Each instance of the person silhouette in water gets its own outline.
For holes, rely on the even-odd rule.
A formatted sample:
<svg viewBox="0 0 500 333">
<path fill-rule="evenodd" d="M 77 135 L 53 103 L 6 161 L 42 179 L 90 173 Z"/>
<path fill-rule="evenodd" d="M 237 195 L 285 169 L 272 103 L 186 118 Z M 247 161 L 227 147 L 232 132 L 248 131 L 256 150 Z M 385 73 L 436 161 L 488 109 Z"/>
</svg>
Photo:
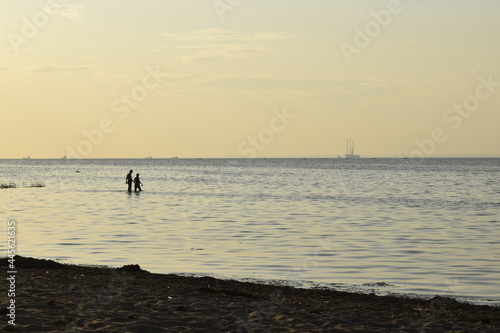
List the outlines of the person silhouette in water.
<svg viewBox="0 0 500 333">
<path fill-rule="evenodd" d="M 128 192 L 131 192 L 132 190 L 132 185 L 133 181 L 132 176 L 133 170 L 130 170 L 126 177 L 126 184 L 128 184 Z"/>
<path fill-rule="evenodd" d="M 134 178 L 135 188 L 135 192 L 140 191 L 142 191 L 141 186 L 142 185 L 143 185 L 140 180 L 139 175 L 137 172 L 135 179 Z"/>
</svg>

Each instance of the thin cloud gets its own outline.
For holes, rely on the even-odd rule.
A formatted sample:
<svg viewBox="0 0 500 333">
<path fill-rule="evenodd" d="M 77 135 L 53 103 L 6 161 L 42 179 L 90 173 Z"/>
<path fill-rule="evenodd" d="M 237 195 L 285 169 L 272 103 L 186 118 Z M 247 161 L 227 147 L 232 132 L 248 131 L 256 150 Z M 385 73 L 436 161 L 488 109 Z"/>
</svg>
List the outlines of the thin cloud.
<svg viewBox="0 0 500 333">
<path fill-rule="evenodd" d="M 407 88 L 407 83 L 395 80 L 362 79 L 346 78 L 333 79 L 325 78 L 281 78 L 259 77 L 227 77 L 208 79 L 198 83 L 203 87 L 227 90 L 254 91 L 270 91 L 274 90 L 293 91 L 298 91 L 316 93 L 354 94 L 362 93 L 375 96 L 382 95 L 389 95 L 403 90 Z"/>
<path fill-rule="evenodd" d="M 9 71 L 7 70 L 9 69 L 5 68 L 0 67 L 0 71 Z"/>
<path fill-rule="evenodd" d="M 215 29 L 203 29 L 185 33 L 164 33 L 163 35 L 177 40 L 188 41 L 196 40 L 209 41 L 254 41 L 286 39 L 293 38 L 294 36 L 285 32 L 260 32 L 248 34 L 239 34 L 230 30 L 213 28 Z"/>
<path fill-rule="evenodd" d="M 45 67 L 40 67 L 34 68 L 30 70 L 31 72 L 42 73 L 47 73 L 66 72 L 86 71 L 90 69 L 89 68 L 84 66 L 75 67 L 71 68 L 60 67 L 44 66 Z"/>
<path fill-rule="evenodd" d="M 81 20 L 82 18 L 82 11 L 83 5 L 69 4 L 67 4 L 63 5 L 48 5 L 42 9 L 50 15 L 58 15 L 65 18 L 73 20 Z"/>
<path fill-rule="evenodd" d="M 224 61 L 255 57 L 274 54 L 261 45 L 242 44 L 216 44 L 218 45 L 186 47 L 178 47 L 182 49 L 196 49 L 200 50 L 198 53 L 181 57 L 181 61 L 185 64 L 199 62 Z"/>
<path fill-rule="evenodd" d="M 180 56 L 181 64 L 190 64 L 204 62 L 211 62 L 250 58 L 269 55 L 276 54 L 264 46 L 257 44 L 261 42 L 293 38 L 291 34 L 284 32 L 259 32 L 243 34 L 244 33 L 237 33 L 231 30 L 214 28 L 212 29 L 202 29 L 191 32 L 179 33 L 163 33 L 164 36 L 180 41 L 186 41 L 207 42 L 203 44 L 176 46 L 177 49 L 194 50 L 198 53 Z"/>
</svg>

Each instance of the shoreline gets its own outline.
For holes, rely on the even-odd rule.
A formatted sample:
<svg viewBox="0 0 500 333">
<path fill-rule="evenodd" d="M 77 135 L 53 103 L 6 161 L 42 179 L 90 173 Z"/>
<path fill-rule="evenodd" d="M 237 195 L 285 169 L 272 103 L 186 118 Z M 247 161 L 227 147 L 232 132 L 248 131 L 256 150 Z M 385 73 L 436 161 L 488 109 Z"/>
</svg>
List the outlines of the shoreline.
<svg viewBox="0 0 500 333">
<path fill-rule="evenodd" d="M 260 284 L 281 287 L 289 287 L 297 289 L 316 290 L 329 290 L 349 293 L 354 294 L 374 294 L 377 296 L 391 296 L 408 299 L 412 299 L 429 300 L 435 297 L 449 298 L 461 303 L 482 306 L 500 307 L 500 298 L 496 297 L 482 298 L 478 296 L 467 296 L 425 293 L 417 293 L 410 291 L 404 291 L 398 290 L 396 286 L 383 282 L 363 283 L 359 284 L 339 282 L 340 283 L 328 282 L 317 282 L 309 280 L 293 280 L 265 278 L 255 278 L 241 277 L 234 275 L 229 276 L 206 273 L 193 273 L 174 272 L 170 273 L 156 273 L 159 274 L 171 274 L 186 277 L 209 277 L 220 280 L 227 281 L 247 282 L 256 284 Z"/>
<path fill-rule="evenodd" d="M 247 283 L 260 284 L 281 287 L 289 287 L 298 289 L 315 290 L 319 289 L 324 290 L 330 290 L 355 294 L 374 294 L 378 296 L 391 296 L 409 299 L 429 300 L 435 297 L 450 298 L 462 303 L 481 306 L 483 305 L 495 307 L 500 307 L 500 296 L 496 297 L 474 296 L 446 294 L 437 292 L 421 293 L 415 292 L 411 290 L 405 290 L 395 285 L 384 282 L 320 282 L 312 280 L 267 278 L 263 277 L 248 277 L 241 275 L 228 275 L 205 272 L 195 272 L 173 271 L 164 272 L 152 270 L 148 268 L 143 270 L 153 274 L 162 275 L 173 275 L 183 277 L 191 277 L 195 278 L 208 277 L 223 281 L 233 281 Z M 66 266 L 77 266 L 108 269 L 118 267 L 117 264 L 96 264 L 85 262 L 75 262 L 69 259 L 63 259 L 55 257 L 43 257 L 37 258 L 25 256 L 20 257 L 41 260 L 53 261 Z M 131 265 L 130 263 L 119 263 L 118 265 L 124 266 Z M 6 259 L 0 255 L 0 261 Z"/>
<path fill-rule="evenodd" d="M 128 265 L 118 268 L 64 264 L 49 260 L 15 256 L 15 266 L 17 271 L 15 301 L 18 306 L 14 325 L 8 324 L 8 281 L 2 278 L 2 306 L 0 310 L 3 319 L 0 326 L 4 331 L 25 332 L 51 331 L 56 332 L 293 332 L 386 332 L 394 331 L 409 332 L 433 331 L 438 332 L 497 332 L 500 325 L 500 308 L 492 306 L 471 304 L 458 302 L 454 299 L 438 296 L 431 299 L 409 298 L 398 296 L 380 296 L 322 289 L 309 289 L 217 279 L 212 277 L 184 276 L 171 274 L 156 274 L 142 270 L 139 265 Z M 0 258 L 0 264 L 7 275 L 7 258 Z"/>
</svg>

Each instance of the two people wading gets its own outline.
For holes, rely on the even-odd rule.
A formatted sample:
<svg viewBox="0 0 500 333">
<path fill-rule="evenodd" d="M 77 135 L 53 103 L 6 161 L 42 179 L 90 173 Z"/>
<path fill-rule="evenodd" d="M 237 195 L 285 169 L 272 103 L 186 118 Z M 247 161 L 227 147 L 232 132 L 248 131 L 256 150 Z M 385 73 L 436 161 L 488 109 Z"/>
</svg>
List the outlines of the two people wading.
<svg viewBox="0 0 500 333">
<path fill-rule="evenodd" d="M 134 184 L 134 190 L 135 192 L 139 192 L 143 190 L 141 188 L 142 182 L 140 181 L 139 174 L 140 173 L 137 173 L 135 178 L 133 180 L 132 177 L 133 170 L 130 170 L 126 177 L 126 183 L 128 186 L 128 192 L 132 192 L 132 184 Z"/>
</svg>

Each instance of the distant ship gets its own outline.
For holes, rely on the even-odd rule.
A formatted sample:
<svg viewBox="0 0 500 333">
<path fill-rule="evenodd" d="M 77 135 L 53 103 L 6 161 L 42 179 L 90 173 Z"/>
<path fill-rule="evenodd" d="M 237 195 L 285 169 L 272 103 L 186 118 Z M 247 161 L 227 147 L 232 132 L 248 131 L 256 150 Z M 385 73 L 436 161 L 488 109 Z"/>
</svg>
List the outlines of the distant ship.
<svg viewBox="0 0 500 333">
<path fill-rule="evenodd" d="M 353 159 L 360 158 L 360 155 L 356 155 L 354 152 L 354 139 L 347 139 L 346 142 L 346 151 L 345 158 L 349 159 Z"/>
<path fill-rule="evenodd" d="M 28 157 L 23 157 L 24 160 L 29 160 L 30 158 L 30 156 L 26 156 Z"/>
<path fill-rule="evenodd" d="M 145 159 L 152 159 L 152 156 L 148 156 L 150 157 L 145 157 Z"/>
</svg>

